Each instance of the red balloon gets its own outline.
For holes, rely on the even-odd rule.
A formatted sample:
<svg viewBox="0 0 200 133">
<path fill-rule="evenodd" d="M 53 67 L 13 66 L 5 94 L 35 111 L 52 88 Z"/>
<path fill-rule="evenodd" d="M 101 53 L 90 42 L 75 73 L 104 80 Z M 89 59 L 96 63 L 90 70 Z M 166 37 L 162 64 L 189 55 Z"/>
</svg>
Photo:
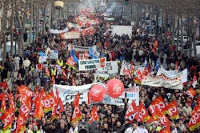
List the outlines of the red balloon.
<svg viewBox="0 0 200 133">
<path fill-rule="evenodd" d="M 104 99 L 106 91 L 106 89 L 101 85 L 97 85 L 99 84 L 95 85 L 91 88 L 89 92 L 89 96 L 93 102 L 100 102 Z"/>
<path fill-rule="evenodd" d="M 121 80 L 117 79 L 112 79 L 107 82 L 108 91 L 108 95 L 112 97 L 112 98 L 116 98 L 120 96 L 121 96 L 124 91 L 124 86 Z"/>
</svg>

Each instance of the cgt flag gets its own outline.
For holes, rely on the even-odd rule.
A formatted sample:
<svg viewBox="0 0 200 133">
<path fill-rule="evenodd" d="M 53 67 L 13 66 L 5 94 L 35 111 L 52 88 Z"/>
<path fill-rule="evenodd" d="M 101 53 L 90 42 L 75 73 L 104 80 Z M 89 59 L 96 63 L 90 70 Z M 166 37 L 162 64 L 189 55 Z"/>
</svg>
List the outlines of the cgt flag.
<svg viewBox="0 0 200 133">
<path fill-rule="evenodd" d="M 194 87 L 190 87 L 186 92 L 187 95 L 193 99 L 195 97 L 196 93 L 196 91 L 192 88 Z"/>
<path fill-rule="evenodd" d="M 157 97 L 151 104 L 150 103 L 149 110 L 155 120 L 157 117 L 157 113 L 161 111 L 165 108 L 165 104 L 162 97 L 161 96 Z"/>
<path fill-rule="evenodd" d="M 99 120 L 99 116 L 97 111 L 98 111 L 97 107 L 95 105 L 92 109 L 91 114 L 90 113 L 91 118 L 89 119 L 89 123 L 91 123 L 95 121 L 98 121 Z"/>
<path fill-rule="evenodd" d="M 141 102 L 138 109 L 138 113 L 136 117 L 134 118 L 138 121 L 140 121 L 145 122 L 149 120 L 150 118 L 150 116 L 147 111 L 144 105 L 145 104 Z"/>
<path fill-rule="evenodd" d="M 178 119 L 179 117 L 179 115 L 177 107 L 177 101 L 173 100 L 175 101 L 173 101 L 166 106 L 163 110 L 164 114 L 168 114 L 171 120 L 172 119 Z"/>
<path fill-rule="evenodd" d="M 78 92 L 73 102 L 74 109 L 72 117 L 71 123 L 74 123 L 82 119 L 82 115 L 80 110 L 79 107 L 79 103 L 80 95 Z"/>
<path fill-rule="evenodd" d="M 192 112 L 192 117 L 190 118 L 189 125 L 188 124 L 190 131 L 192 131 L 199 127 L 200 125 L 200 114 L 199 116 L 200 112 L 200 107 L 199 106 L 195 106 L 195 107 Z"/>
</svg>

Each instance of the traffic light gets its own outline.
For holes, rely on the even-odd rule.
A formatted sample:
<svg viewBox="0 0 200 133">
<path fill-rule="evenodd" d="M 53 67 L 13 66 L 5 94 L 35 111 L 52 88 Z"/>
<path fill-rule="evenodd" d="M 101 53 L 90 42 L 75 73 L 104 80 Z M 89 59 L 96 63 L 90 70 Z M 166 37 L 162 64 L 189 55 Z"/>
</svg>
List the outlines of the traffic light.
<svg viewBox="0 0 200 133">
<path fill-rule="evenodd" d="M 128 5 L 129 4 L 129 0 L 125 0 L 125 4 Z"/>
</svg>

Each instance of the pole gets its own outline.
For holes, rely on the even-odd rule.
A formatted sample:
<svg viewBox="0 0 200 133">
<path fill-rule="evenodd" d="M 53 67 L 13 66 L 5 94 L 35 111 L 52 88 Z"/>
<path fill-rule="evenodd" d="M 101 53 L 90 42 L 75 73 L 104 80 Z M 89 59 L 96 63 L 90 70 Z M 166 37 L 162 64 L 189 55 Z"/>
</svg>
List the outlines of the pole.
<svg viewBox="0 0 200 133">
<path fill-rule="evenodd" d="M 17 7 L 16 9 L 17 4 L 17 0 L 15 0 L 15 8 L 16 8 L 15 12 L 16 10 L 15 15 L 15 56 L 17 52 L 17 46 L 16 48 L 17 42 Z"/>
</svg>

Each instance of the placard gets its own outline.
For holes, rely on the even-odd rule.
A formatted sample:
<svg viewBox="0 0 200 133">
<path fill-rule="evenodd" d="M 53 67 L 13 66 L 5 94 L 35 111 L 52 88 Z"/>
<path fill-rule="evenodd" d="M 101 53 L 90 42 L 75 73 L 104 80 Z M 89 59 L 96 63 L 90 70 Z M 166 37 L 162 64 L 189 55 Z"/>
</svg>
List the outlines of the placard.
<svg viewBox="0 0 200 133">
<path fill-rule="evenodd" d="M 85 60 L 79 60 L 79 71 L 81 71 L 94 70 L 101 67 L 105 67 L 106 62 L 106 58 L 99 58 L 99 59 Z"/>
<path fill-rule="evenodd" d="M 80 38 L 80 33 L 78 32 L 68 32 L 64 34 L 63 37 L 65 39 L 76 39 Z"/>
</svg>

